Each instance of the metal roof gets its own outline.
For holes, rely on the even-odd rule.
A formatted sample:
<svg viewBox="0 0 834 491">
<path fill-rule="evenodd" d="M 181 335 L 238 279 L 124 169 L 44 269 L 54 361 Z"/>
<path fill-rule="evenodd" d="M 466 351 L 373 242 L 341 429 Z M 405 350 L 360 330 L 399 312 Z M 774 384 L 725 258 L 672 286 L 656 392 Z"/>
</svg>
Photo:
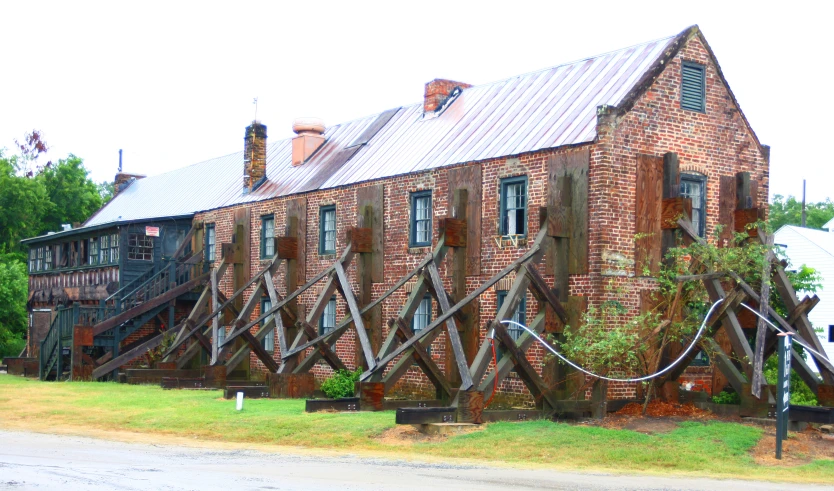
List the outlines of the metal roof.
<svg viewBox="0 0 834 491">
<path fill-rule="evenodd" d="M 466 89 L 436 117 L 424 117 L 422 103 L 399 108 L 327 128 L 325 144 L 306 162 L 294 168 L 291 164 L 291 139 L 267 144 L 267 181 L 252 193 L 242 193 L 243 151 L 135 181 L 88 221 L 84 228 L 113 222 L 184 215 L 227 206 L 427 170 L 441 167 L 593 141 L 596 137 L 596 110 L 599 105 L 616 105 L 634 89 L 678 36 L 666 38 L 500 81 Z"/>
</svg>

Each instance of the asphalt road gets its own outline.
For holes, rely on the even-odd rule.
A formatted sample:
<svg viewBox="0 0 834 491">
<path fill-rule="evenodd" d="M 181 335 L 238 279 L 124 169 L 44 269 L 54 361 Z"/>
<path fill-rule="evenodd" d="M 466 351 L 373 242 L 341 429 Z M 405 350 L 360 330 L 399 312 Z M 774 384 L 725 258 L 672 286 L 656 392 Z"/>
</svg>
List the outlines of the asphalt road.
<svg viewBox="0 0 834 491">
<path fill-rule="evenodd" d="M 189 489 L 352 490 L 428 490 L 455 489 L 479 490 L 518 489 L 553 490 L 801 490 L 833 489 L 819 486 L 802 486 L 745 481 L 709 480 L 532 470 L 373 458 L 346 454 L 342 456 L 260 452 L 252 450 L 222 450 L 179 446 L 127 443 L 79 437 L 0 431 L 0 489 L 122 490 Z"/>
</svg>

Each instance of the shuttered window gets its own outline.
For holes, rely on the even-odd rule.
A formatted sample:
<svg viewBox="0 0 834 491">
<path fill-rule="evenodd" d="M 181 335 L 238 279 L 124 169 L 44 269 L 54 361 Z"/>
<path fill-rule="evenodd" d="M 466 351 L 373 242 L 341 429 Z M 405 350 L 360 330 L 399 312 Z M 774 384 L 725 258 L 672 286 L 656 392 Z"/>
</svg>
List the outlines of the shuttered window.
<svg viewBox="0 0 834 491">
<path fill-rule="evenodd" d="M 699 64 L 688 62 L 683 62 L 682 66 L 681 81 L 681 108 L 687 110 L 705 112 L 705 67 Z"/>
<path fill-rule="evenodd" d="M 320 233 L 319 254 L 335 254 L 336 250 L 336 209 L 334 205 L 320 207 Z"/>
</svg>

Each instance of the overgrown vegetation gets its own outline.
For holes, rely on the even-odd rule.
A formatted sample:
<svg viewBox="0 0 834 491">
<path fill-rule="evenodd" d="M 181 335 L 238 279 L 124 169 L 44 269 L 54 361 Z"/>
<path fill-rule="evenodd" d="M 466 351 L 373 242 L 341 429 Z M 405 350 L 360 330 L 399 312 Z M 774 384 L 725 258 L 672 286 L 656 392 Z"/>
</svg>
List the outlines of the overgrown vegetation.
<svg viewBox="0 0 834 491">
<path fill-rule="evenodd" d="M 770 254 L 777 254 L 776 250 L 750 238 L 747 233 L 735 233 L 729 247 L 718 247 L 719 239 L 671 248 L 660 266 L 658 274 L 652 275 L 648 269 L 636 272 L 641 276 L 655 278 L 656 289 L 647 305 L 629 309 L 624 306 L 634 299 L 633 284 L 627 280 L 610 278 L 607 289 L 608 300 L 597 306 L 590 305 L 579 326 L 566 326 L 562 338 L 556 340 L 565 355 L 585 368 L 600 375 L 644 376 L 657 372 L 663 350 L 675 342 L 685 346 L 692 342 L 711 304 L 703 281 L 699 279 L 679 280 L 680 276 L 709 272 L 733 272 L 743 279 L 756 291 L 761 291 L 763 263 Z M 820 286 L 820 277 L 813 269 L 804 265 L 794 272 L 788 272 L 788 276 L 797 291 L 813 292 Z M 804 404 L 816 401 L 807 385 L 794 374 L 792 380 L 797 400 Z M 787 310 L 775 287 L 770 287 L 770 305 L 783 316 L 787 316 Z M 700 347 L 711 359 L 713 355 L 707 343 L 700 343 Z M 755 345 L 755 330 L 751 330 L 749 342 Z M 654 384 L 648 384 L 647 402 L 654 388 Z M 760 222 L 752 226 L 765 228 L 765 224 Z"/>
<path fill-rule="evenodd" d="M 801 202 L 792 196 L 785 197 L 781 195 L 775 195 L 773 201 L 769 207 L 769 224 L 772 230 L 777 230 L 784 225 L 801 225 Z M 834 217 L 834 203 L 828 197 L 825 201 L 814 203 L 806 203 L 806 226 L 810 228 L 819 229 L 826 223 Z"/>
<path fill-rule="evenodd" d="M 734 391 L 727 391 L 725 390 L 716 395 L 712 397 L 712 402 L 718 404 L 732 405 L 736 405 L 740 404 L 740 398 L 739 394 Z"/>
<path fill-rule="evenodd" d="M 88 177 L 89 171 L 84 167 L 82 159 L 71 154 L 66 158 L 41 164 L 39 159 L 50 149 L 38 131 L 34 131 L 24 137 L 23 142 L 16 141 L 18 154 L 7 156 L 4 149 L 0 149 L 0 356 L 17 356 L 25 344 L 24 338 L 27 326 L 26 306 L 28 282 L 25 263 L 27 248 L 19 242 L 23 239 L 59 230 L 62 223 L 82 223 L 112 196 L 106 184 L 96 184 Z"/>
<path fill-rule="evenodd" d="M 321 390 L 328 398 L 335 399 L 355 396 L 355 385 L 362 373 L 361 368 L 354 371 L 343 369 L 339 369 L 330 377 L 323 382 L 321 386 Z"/>
<path fill-rule="evenodd" d="M 494 423 L 486 425 L 481 431 L 422 442 L 395 436 L 393 411 L 352 413 L 304 413 L 304 400 L 253 399 L 246 402 L 244 411 L 236 412 L 234 401 L 221 399 L 219 391 L 163 390 L 156 386 L 139 386 L 111 383 L 47 383 L 0 374 L 0 403 L 5 408 L 0 427 L 4 429 L 75 433 L 80 435 L 106 437 L 120 431 L 144 433 L 162 443 L 173 437 L 232 443 L 326 448 L 394 457 L 449 459 L 461 458 L 479 461 L 495 461 L 563 468 L 663 474 L 687 474 L 709 477 L 755 478 L 774 480 L 832 482 L 834 478 L 834 460 L 817 460 L 806 465 L 777 467 L 757 464 L 749 453 L 764 434 L 761 428 L 732 423 L 685 422 L 667 433 L 645 434 L 634 431 L 539 421 Z"/>
</svg>

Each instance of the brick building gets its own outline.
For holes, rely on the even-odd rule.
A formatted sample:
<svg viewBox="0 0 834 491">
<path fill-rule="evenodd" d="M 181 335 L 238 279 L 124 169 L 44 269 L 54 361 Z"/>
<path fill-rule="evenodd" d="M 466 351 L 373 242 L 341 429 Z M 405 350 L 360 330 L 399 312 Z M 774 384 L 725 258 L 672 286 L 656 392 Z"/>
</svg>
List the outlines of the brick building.
<svg viewBox="0 0 834 491">
<path fill-rule="evenodd" d="M 356 263 L 346 270 L 355 291 L 368 290 L 371 299 L 390 289 L 437 245 L 440 218 L 455 215 L 455 192 L 466 189 L 465 216 L 469 229 L 465 258 L 466 294 L 524 254 L 540 230 L 540 213 L 553 204 L 557 174 L 571 176 L 570 204 L 574 210 L 570 224 L 567 292 L 561 292 L 575 313 L 611 298 L 611 287 L 626 291 L 624 319 L 639 312 L 641 292 L 655 287 L 650 272 L 660 254 L 660 242 L 649 241 L 647 258 L 635 249 L 635 235 L 660 229 L 658 223 L 649 223 L 639 204 L 659 188 L 660 173 L 653 173 L 665 155 L 676 154 L 681 170 L 680 192 L 693 200 L 693 223 L 703 237 L 711 237 L 721 219 L 718 204 L 721 177 L 750 173 L 754 202 L 765 204 L 768 194 L 768 147 L 761 144 L 741 111 L 702 32 L 695 25 L 674 36 L 477 87 L 440 79 L 427 83 L 424 101 L 332 127 L 313 119 L 296 121 L 294 139 L 269 142 L 266 126 L 256 121 L 246 128 L 243 151 L 138 181 L 111 201 L 91 222 L 119 225 L 126 209 L 147 220 L 173 215 L 186 216 L 199 227 L 194 248 L 205 247 L 205 271 L 224 255 L 223 244 L 238 244 L 242 256 L 218 284 L 228 298 L 268 265 L 275 252 L 274 236 L 293 235 L 299 239 L 295 272 L 279 269 L 273 282 L 282 298 L 332 264 L 344 248 L 348 228 L 372 225 L 380 240 L 374 251 L 382 257 L 369 286 L 360 286 Z M 493 317 L 511 284 L 511 275 L 485 291 L 458 322 L 468 361 L 474 357 L 486 333 L 486 321 Z M 372 346 L 377 350 L 389 332 L 385 320 L 395 317 L 413 287 L 413 280 L 385 300 L 367 327 Z M 350 312 L 340 296 L 323 308 L 318 324 L 319 334 L 331 329 Z M 334 350 L 350 368 L 363 364 L 352 330 L 337 340 Z M 421 371 L 412 368 L 393 391 L 414 395 L 430 387 Z M 445 336 L 432 343 L 430 356 L 453 379 L 453 359 Z M 438 303 L 427 297 L 412 318 L 411 328 L 418 331 L 438 315 Z M 540 307 L 529 293 L 513 317 L 528 323 Z M 235 368 L 259 378 L 267 369 L 255 354 Z M 314 287 L 298 296 L 296 316 L 303 317 L 320 292 Z M 262 337 L 263 347 L 280 363 L 279 341 L 275 330 Z M 512 375 L 501 384 L 503 394 L 525 394 L 524 384 Z M 540 271 L 548 285 L 558 287 L 552 256 Z M 448 291 L 454 290 L 452 266 L 444 265 L 440 272 Z M 539 368 L 546 363 L 541 348 L 533 346 L 529 355 Z M 265 294 L 248 318 L 253 319 L 272 304 Z M 321 361 L 312 370 L 320 380 L 331 370 Z M 634 388 L 614 385 L 610 395 L 628 395 Z M 252 294 L 249 288 L 238 302 L 239 308 Z"/>
</svg>

